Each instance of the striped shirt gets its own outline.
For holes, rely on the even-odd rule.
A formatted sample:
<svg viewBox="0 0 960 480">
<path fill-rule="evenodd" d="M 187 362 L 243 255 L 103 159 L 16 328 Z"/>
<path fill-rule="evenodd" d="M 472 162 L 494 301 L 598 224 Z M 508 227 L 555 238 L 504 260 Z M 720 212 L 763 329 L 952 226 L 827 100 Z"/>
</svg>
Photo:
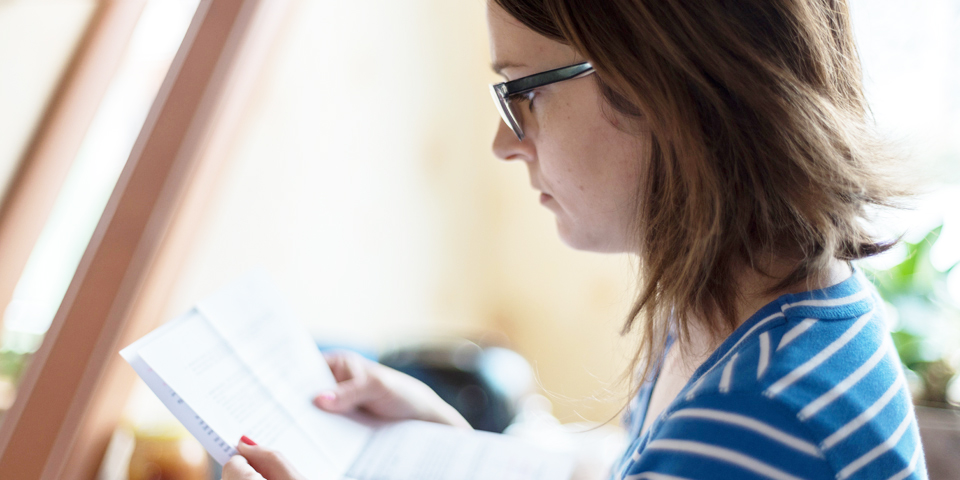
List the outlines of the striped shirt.
<svg viewBox="0 0 960 480">
<path fill-rule="evenodd" d="M 927 479 L 927 475 L 915 416 L 900 364 L 883 319 L 883 302 L 858 268 L 852 276 L 841 283 L 824 289 L 785 295 L 764 307 L 743 324 L 698 368 L 679 395 L 652 423 L 643 436 L 639 435 L 653 383 L 645 384 L 631 406 L 628 422 L 632 442 L 613 472 L 614 478 L 627 480 L 722 479 Z"/>
</svg>

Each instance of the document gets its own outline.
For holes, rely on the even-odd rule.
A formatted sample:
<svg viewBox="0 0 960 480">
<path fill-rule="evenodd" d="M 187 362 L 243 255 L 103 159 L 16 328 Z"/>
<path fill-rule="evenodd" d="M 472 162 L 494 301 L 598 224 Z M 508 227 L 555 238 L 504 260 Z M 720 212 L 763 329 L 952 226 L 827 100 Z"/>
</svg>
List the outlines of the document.
<svg viewBox="0 0 960 480">
<path fill-rule="evenodd" d="M 307 331 L 296 320 L 271 282 L 261 273 L 251 273 L 198 304 L 195 308 L 152 332 L 119 352 L 161 401 L 219 463 L 224 465 L 236 452 L 235 446 L 243 434 L 264 446 L 280 451 L 309 480 L 502 480 L 568 480 L 573 471 L 573 464 L 565 456 L 540 450 L 515 439 L 497 434 L 461 430 L 447 426 L 417 421 L 383 422 L 357 415 L 346 416 L 327 413 L 313 406 L 312 398 L 335 385 L 333 376 Z"/>
</svg>

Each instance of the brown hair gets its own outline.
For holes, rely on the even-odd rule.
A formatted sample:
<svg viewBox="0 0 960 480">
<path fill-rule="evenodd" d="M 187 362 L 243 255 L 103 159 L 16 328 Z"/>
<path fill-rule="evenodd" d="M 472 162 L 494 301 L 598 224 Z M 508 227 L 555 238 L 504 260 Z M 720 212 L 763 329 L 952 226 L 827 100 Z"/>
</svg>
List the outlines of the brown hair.
<svg viewBox="0 0 960 480">
<path fill-rule="evenodd" d="M 864 223 L 869 206 L 892 206 L 892 199 L 902 195 L 882 172 L 892 158 L 874 134 L 862 88 L 860 65 L 852 35 L 848 8 L 845 0 L 747 0 L 725 1 L 660 0 L 493 0 L 509 14 L 539 34 L 570 45 L 593 63 L 605 100 L 623 115 L 643 117 L 650 129 L 651 150 L 637 204 L 640 280 L 638 297 L 624 327 L 625 334 L 639 323 L 640 343 L 633 366 L 643 379 L 663 354 L 667 336 L 673 331 L 683 346 L 692 319 L 717 319 L 704 324 L 712 334 L 727 336 L 737 325 L 738 288 L 731 279 L 744 264 L 761 272 L 767 258 L 789 259 L 793 268 L 771 289 L 771 293 L 821 274 L 831 259 L 854 260 L 880 252 L 892 246 L 872 238 Z"/>
</svg>

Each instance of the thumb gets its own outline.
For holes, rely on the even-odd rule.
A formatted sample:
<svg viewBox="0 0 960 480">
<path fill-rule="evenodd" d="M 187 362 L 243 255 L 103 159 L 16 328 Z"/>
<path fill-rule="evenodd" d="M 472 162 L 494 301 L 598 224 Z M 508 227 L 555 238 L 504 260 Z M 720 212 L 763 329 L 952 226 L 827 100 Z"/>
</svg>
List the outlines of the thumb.
<svg viewBox="0 0 960 480">
<path fill-rule="evenodd" d="M 268 480 L 302 480 L 302 478 L 296 471 L 283 455 L 276 451 L 255 445 L 251 445 L 241 442 L 237 448 L 240 454 L 246 459 L 250 466 Z"/>
<path fill-rule="evenodd" d="M 355 380 L 350 380 L 339 383 L 335 388 L 328 391 L 322 392 L 315 397 L 313 403 L 319 408 L 326 411 L 334 413 L 346 413 L 351 412 L 358 408 L 371 397 L 370 384 L 366 382 L 361 384 Z"/>
</svg>

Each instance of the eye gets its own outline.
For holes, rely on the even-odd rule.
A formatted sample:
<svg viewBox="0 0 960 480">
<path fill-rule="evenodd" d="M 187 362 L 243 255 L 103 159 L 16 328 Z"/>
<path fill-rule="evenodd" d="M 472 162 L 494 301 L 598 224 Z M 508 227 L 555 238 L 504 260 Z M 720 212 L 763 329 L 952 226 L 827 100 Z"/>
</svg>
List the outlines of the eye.
<svg viewBox="0 0 960 480">
<path fill-rule="evenodd" d="M 518 103 L 526 103 L 531 112 L 533 108 L 533 101 L 536 96 L 536 90 L 532 90 L 521 94 L 518 94 L 513 97 L 513 100 Z"/>
</svg>

